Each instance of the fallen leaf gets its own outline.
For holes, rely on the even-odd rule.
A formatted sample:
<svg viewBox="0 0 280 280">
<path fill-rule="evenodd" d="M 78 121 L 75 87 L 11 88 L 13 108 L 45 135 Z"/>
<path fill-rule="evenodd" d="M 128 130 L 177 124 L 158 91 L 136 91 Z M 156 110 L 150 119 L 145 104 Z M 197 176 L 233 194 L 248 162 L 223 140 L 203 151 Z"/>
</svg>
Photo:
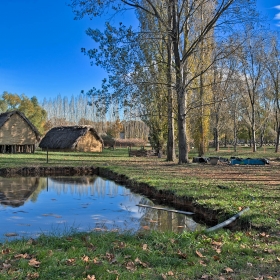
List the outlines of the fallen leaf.
<svg viewBox="0 0 280 280">
<path fill-rule="evenodd" d="M 88 262 L 89 261 L 89 257 L 85 255 L 82 257 L 82 259 L 84 262 Z"/>
<path fill-rule="evenodd" d="M 97 228 L 97 227 L 92 230 L 94 231 L 102 231 L 104 229 L 100 228 Z"/>
<path fill-rule="evenodd" d="M 94 258 L 93 261 L 93 263 L 97 265 L 101 265 L 103 263 L 97 259 L 99 258 Z"/>
<path fill-rule="evenodd" d="M 110 262 L 112 262 L 113 261 L 115 257 L 114 254 L 108 253 L 107 251 L 106 256 L 107 260 Z"/>
<path fill-rule="evenodd" d="M 216 253 L 220 254 L 221 253 L 221 249 L 216 249 L 216 251 L 215 249 Z"/>
<path fill-rule="evenodd" d="M 66 260 L 66 265 L 71 266 L 69 265 L 74 265 L 76 260 L 73 258 L 71 259 Z"/>
<path fill-rule="evenodd" d="M 144 267 L 148 267 L 148 265 L 140 260 L 139 258 L 136 258 L 135 261 L 136 264 L 139 264 L 143 266 Z"/>
<path fill-rule="evenodd" d="M 205 274 L 201 276 L 201 279 L 211 279 L 208 277 L 210 276 Z"/>
<path fill-rule="evenodd" d="M 143 250 L 147 250 L 148 245 L 147 244 L 143 244 L 142 248 Z"/>
<path fill-rule="evenodd" d="M 196 250 L 196 254 L 201 258 L 205 258 L 204 257 L 202 254 L 201 252 L 200 254 L 200 252 Z"/>
<path fill-rule="evenodd" d="M 113 247 L 117 249 L 124 248 L 126 247 L 126 244 L 123 242 L 119 241 L 118 242 L 114 242 L 115 246 Z"/>
<path fill-rule="evenodd" d="M 7 269 L 11 268 L 11 264 L 3 263 L 2 266 L 3 264 L 3 269 Z"/>
<path fill-rule="evenodd" d="M 93 251 L 94 251 L 98 248 L 95 246 L 94 246 L 91 242 L 87 247 L 89 249 Z"/>
<path fill-rule="evenodd" d="M 35 279 L 39 278 L 39 273 L 37 272 L 33 273 L 29 273 L 27 274 L 27 278 L 28 280 L 31 279 Z"/>
<path fill-rule="evenodd" d="M 232 269 L 228 267 L 227 267 L 224 269 L 226 273 L 230 273 L 234 272 L 233 269 Z"/>
<path fill-rule="evenodd" d="M 167 275 L 170 276 L 174 276 L 174 273 L 172 271 L 168 271 Z"/>
<path fill-rule="evenodd" d="M 199 263 L 203 266 L 207 266 L 205 262 L 202 260 L 200 260 Z"/>
<path fill-rule="evenodd" d="M 253 267 L 253 264 L 248 262 L 247 265 L 247 266 L 252 267 Z"/>
<path fill-rule="evenodd" d="M 279 263 L 280 261 L 280 257 L 278 257 L 276 258 Z"/>
<path fill-rule="evenodd" d="M 261 237 L 269 237 L 269 235 L 264 232 L 263 232 L 258 235 Z"/>
<path fill-rule="evenodd" d="M 149 226 L 142 226 L 143 229 L 148 230 L 150 229 Z"/>
<path fill-rule="evenodd" d="M 8 237 L 14 237 L 19 235 L 16 233 L 6 233 L 5 236 Z"/>
<path fill-rule="evenodd" d="M 2 250 L 2 254 L 8 254 L 12 251 L 8 248 Z"/>
<path fill-rule="evenodd" d="M 220 257 L 216 255 L 213 256 L 214 261 L 216 261 L 220 260 Z"/>
<path fill-rule="evenodd" d="M 38 261 L 34 258 L 33 258 L 28 262 L 29 266 L 31 266 L 37 268 L 39 268 L 39 266 L 41 262 Z"/>
<path fill-rule="evenodd" d="M 117 270 L 112 271 L 108 270 L 107 271 L 108 273 L 113 274 L 117 274 L 118 275 L 119 274 Z"/>
<path fill-rule="evenodd" d="M 274 253 L 275 252 L 271 249 L 266 248 L 265 247 L 264 252 L 270 254 Z"/>
<path fill-rule="evenodd" d="M 177 253 L 180 258 L 185 259 L 187 258 L 187 254 L 183 253 L 178 249 L 178 252 Z"/>
<path fill-rule="evenodd" d="M 87 275 L 87 276 L 86 280 L 96 280 L 95 275 Z"/>
<path fill-rule="evenodd" d="M 136 269 L 135 264 L 134 263 L 130 261 L 131 262 L 126 263 L 126 269 L 131 271 L 135 271 Z"/>
<path fill-rule="evenodd" d="M 19 258 L 27 259 L 31 259 L 30 254 L 29 256 L 26 252 L 25 254 L 18 254 L 14 256 L 16 259 L 21 259 Z"/>
<path fill-rule="evenodd" d="M 224 244 L 221 242 L 213 241 L 211 244 L 216 246 L 220 247 Z"/>
</svg>

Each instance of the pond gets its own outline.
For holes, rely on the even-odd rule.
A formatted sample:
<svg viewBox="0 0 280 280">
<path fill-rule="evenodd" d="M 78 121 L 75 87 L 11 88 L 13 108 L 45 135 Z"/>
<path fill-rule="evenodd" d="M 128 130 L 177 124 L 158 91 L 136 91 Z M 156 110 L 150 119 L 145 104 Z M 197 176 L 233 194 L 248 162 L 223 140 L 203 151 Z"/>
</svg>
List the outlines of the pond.
<svg viewBox="0 0 280 280">
<path fill-rule="evenodd" d="M 129 189 L 114 182 L 97 176 L 72 177 L 68 176 L 58 176 L 54 177 L 31 177 L 9 178 L 4 177 L 0 178 L 0 217 L 1 221 L 0 234 L 0 241 L 16 238 L 35 238 L 42 234 L 53 234 L 57 235 L 80 231 L 86 232 L 93 231 L 126 231 L 136 232 L 142 230 L 148 230 L 152 229 L 162 231 L 172 230 L 176 232 L 189 231 L 194 231 L 200 227 L 190 216 L 144 207 L 136 206 L 139 204 L 160 207 L 144 196 L 134 193 Z"/>
</svg>

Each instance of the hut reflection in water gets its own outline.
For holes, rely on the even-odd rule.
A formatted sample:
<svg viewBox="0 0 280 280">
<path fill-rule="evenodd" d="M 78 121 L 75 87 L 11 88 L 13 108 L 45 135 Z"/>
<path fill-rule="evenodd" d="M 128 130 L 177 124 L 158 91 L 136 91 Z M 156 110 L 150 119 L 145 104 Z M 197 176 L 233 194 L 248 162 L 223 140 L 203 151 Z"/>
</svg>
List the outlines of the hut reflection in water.
<svg viewBox="0 0 280 280">
<path fill-rule="evenodd" d="M 74 177 L 60 176 L 58 177 L 44 177 L 36 178 L 32 177 L 10 178 L 0 178 L 0 219 L 5 222 L 5 228 L 0 228 L 0 239 L 8 232 L 14 232 L 24 236 L 37 235 L 43 233 L 47 234 L 53 231 L 54 227 L 61 225 L 64 230 L 67 227 L 74 227 L 78 231 L 107 230 L 128 230 L 134 232 L 141 230 L 155 230 L 181 232 L 185 230 L 192 231 L 197 229 L 200 226 L 192 220 L 190 216 L 148 208 L 137 207 L 137 204 L 155 205 L 148 198 L 132 192 L 127 188 L 119 185 L 114 182 L 95 176 Z M 56 232 L 60 231 L 56 227 Z"/>
</svg>

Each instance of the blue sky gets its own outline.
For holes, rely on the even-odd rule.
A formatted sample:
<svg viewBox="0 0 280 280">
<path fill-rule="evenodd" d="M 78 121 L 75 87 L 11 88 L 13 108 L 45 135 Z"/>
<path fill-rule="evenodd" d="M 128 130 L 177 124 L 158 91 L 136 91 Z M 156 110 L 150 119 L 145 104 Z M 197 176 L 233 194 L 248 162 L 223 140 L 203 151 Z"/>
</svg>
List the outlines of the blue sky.
<svg viewBox="0 0 280 280">
<path fill-rule="evenodd" d="M 85 30 L 89 27 L 94 28 L 102 28 L 103 24 L 107 19 L 106 18 L 93 20 L 85 19 L 76 21 L 71 10 L 67 5 L 67 0 L 0 0 L 0 33 L 1 37 L 0 50 L 0 95 L 5 91 L 12 93 L 23 94 L 29 97 L 36 96 L 41 103 L 44 97 L 48 98 L 54 98 L 58 95 L 71 97 L 72 95 L 76 96 L 80 94 L 81 90 L 87 90 L 93 87 L 99 87 L 106 74 L 102 69 L 95 66 L 90 66 L 90 60 L 80 52 L 82 47 L 88 48 L 93 46 L 92 40 L 85 34 Z M 280 0 L 257 0 L 259 9 L 263 11 L 267 15 L 273 29 L 280 29 Z M 278 10 L 275 6 L 279 6 Z"/>
</svg>

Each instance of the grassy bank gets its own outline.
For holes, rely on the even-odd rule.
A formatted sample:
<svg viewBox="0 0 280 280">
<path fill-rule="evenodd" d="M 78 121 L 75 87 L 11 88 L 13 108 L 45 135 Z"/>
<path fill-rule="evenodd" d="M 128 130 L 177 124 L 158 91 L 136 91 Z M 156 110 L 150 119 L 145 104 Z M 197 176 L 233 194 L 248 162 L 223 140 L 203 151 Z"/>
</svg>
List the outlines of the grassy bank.
<svg viewBox="0 0 280 280">
<path fill-rule="evenodd" d="M 41 237 L 35 241 L 22 240 L 2 244 L 1 267 L 0 279 L 162 279 L 280 279 L 280 202 L 279 198 L 280 182 L 278 175 L 279 165 L 272 147 L 264 147 L 254 155 L 248 147 L 242 147 L 235 155 L 232 148 L 226 148 L 219 152 L 209 151 L 208 156 L 219 156 L 226 157 L 235 156 L 256 158 L 261 157 L 274 159 L 269 165 L 256 167 L 248 166 L 211 165 L 195 164 L 180 165 L 166 162 L 164 158 L 142 158 L 128 157 L 127 149 L 106 150 L 100 154 L 78 153 L 49 153 L 48 160 L 45 152 L 38 151 L 34 154 L 0 155 L 0 168 L 71 166 L 99 166 L 124 175 L 132 180 L 148 184 L 159 190 L 170 190 L 177 196 L 191 198 L 196 204 L 218 212 L 220 222 L 246 207 L 251 207 L 240 219 L 252 226 L 246 230 L 232 232 L 224 229 L 210 233 L 188 233 L 180 234 L 170 233 L 142 232 L 135 236 L 129 234 L 103 233 L 78 234 L 66 233 L 64 237 Z M 190 158 L 196 155 L 195 151 L 191 151 Z"/>
</svg>

